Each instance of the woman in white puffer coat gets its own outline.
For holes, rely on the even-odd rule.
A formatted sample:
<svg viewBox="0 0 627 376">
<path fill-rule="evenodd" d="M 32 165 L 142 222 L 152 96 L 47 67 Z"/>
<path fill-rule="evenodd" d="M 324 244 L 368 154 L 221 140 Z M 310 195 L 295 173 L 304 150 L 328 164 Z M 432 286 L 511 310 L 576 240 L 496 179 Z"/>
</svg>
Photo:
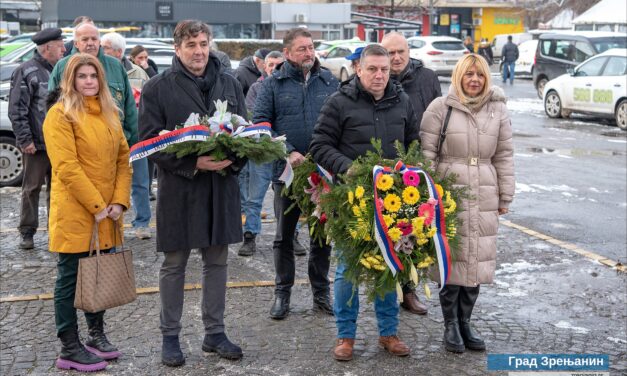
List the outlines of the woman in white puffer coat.
<svg viewBox="0 0 627 376">
<path fill-rule="evenodd" d="M 463 222 L 458 231 L 461 237 L 460 247 L 453 262 L 449 279 L 439 294 L 445 325 L 444 341 L 447 351 L 463 352 L 465 348 L 476 350 L 485 350 L 485 342 L 468 323 L 482 283 L 492 283 L 496 264 L 496 243 L 499 215 L 506 214 L 513 198 L 515 186 L 511 121 L 505 103 L 506 99 L 501 88 L 491 86 L 490 71 L 485 59 L 475 54 L 469 54 L 459 60 L 453 71 L 450 90 L 447 96 L 435 99 L 428 107 L 421 122 L 420 135 L 425 156 L 436 163 L 438 175 L 442 177 L 451 174 L 457 174 L 456 185 L 466 187 L 470 196 L 461 202 L 459 215 Z M 448 127 L 443 126 L 450 108 Z M 444 137 L 440 136 L 445 127 Z"/>
</svg>

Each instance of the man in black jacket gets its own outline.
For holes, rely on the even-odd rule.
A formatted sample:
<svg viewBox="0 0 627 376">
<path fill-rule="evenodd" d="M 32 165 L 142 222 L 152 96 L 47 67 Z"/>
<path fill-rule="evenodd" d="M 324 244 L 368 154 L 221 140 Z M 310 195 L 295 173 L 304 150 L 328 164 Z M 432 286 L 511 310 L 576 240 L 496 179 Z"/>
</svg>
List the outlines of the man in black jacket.
<svg viewBox="0 0 627 376">
<path fill-rule="evenodd" d="M 164 252 L 164 260 L 158 277 L 161 301 L 160 328 L 163 336 L 162 363 L 171 366 L 179 366 L 186 362 L 180 347 L 179 337 L 184 296 L 185 270 L 191 249 L 199 249 L 203 263 L 201 308 L 205 334 L 202 349 L 207 352 L 217 352 L 219 356 L 229 359 L 242 358 L 242 349 L 229 341 L 224 332 L 224 322 L 228 245 L 242 241 L 239 193 L 236 172 L 243 163 L 235 158 L 219 161 L 210 156 L 198 156 L 190 155 L 178 158 L 173 154 L 158 152 L 148 157 L 158 166 L 157 219 L 157 251 Z M 210 53 L 211 30 L 201 21 L 185 20 L 178 23 L 174 31 L 175 55 L 172 67 L 146 83 L 141 97 L 139 125 L 141 139 L 145 140 L 156 136 L 163 130 L 171 131 L 186 121 L 190 114 L 214 115 L 216 100 L 228 101 L 228 111 L 241 116 L 246 116 L 245 102 L 240 85 L 234 77 L 222 70 L 219 59 Z"/>
<path fill-rule="evenodd" d="M 266 56 L 270 51 L 268 48 L 262 48 L 255 51 L 254 55 L 245 58 L 241 61 L 234 74 L 242 86 L 244 96 L 246 96 L 250 86 L 257 81 L 264 71 L 265 64 L 264 60 Z"/>
<path fill-rule="evenodd" d="M 515 73 L 515 63 L 519 57 L 519 50 L 517 45 L 512 42 L 513 38 L 510 34 L 507 38 L 508 42 L 507 42 L 502 49 L 503 69 L 502 74 L 503 79 L 503 83 L 506 83 L 508 77 L 509 77 L 511 86 L 513 84 Z"/>
<path fill-rule="evenodd" d="M 418 129 L 424 113 L 429 104 L 436 98 L 441 96 L 441 87 L 437 75 L 431 70 L 423 66 L 422 61 L 409 58 L 409 47 L 406 39 L 402 34 L 395 32 L 391 32 L 384 36 L 381 43 L 387 50 L 390 55 L 391 65 L 391 78 L 402 85 L 403 89 L 408 95 L 412 104 L 417 120 Z M 403 286 L 403 301 L 401 305 L 403 308 L 415 314 L 426 314 L 428 310 L 427 306 L 419 301 L 418 297 L 415 293 L 415 287 L 409 283 Z"/>
<path fill-rule="evenodd" d="M 333 174 L 346 174 L 354 159 L 373 149 L 371 138 L 380 139 L 384 158 L 393 159 L 398 156 L 394 143 L 400 140 L 406 147 L 418 138 L 417 120 L 410 99 L 399 84 L 389 80 L 390 62 L 386 49 L 379 45 L 374 44 L 364 47 L 356 75 L 352 80 L 343 82 L 339 91 L 331 95 L 323 106 L 315 127 L 310 148 L 314 161 Z M 335 299 L 334 310 L 338 332 L 337 343 L 334 353 L 335 360 L 352 360 L 352 350 L 356 333 L 359 307 L 358 300 L 359 295 L 350 281 L 345 278 L 346 265 L 339 260 L 334 281 L 334 293 Z M 395 290 L 382 297 L 376 296 L 374 304 L 379 328 L 379 344 L 394 356 L 407 356 L 411 350 L 397 336 L 399 307 Z"/>
<path fill-rule="evenodd" d="M 51 28 L 42 30 L 33 36 L 32 40 L 37 46 L 33 58 L 22 64 L 15 70 L 12 76 L 9 98 L 8 114 L 17 140 L 17 146 L 23 151 L 24 171 L 22 183 L 22 192 L 19 230 L 22 237 L 19 247 L 23 249 L 34 249 L 33 237 L 38 227 L 39 207 L 39 197 L 42 185 L 46 182 L 46 198 L 48 208 L 50 200 L 50 182 L 51 166 L 47 155 L 42 132 L 42 127 L 46 112 L 45 100 L 48 94 L 48 82 L 50 74 L 55 64 L 62 58 L 65 51 L 61 29 Z"/>
</svg>

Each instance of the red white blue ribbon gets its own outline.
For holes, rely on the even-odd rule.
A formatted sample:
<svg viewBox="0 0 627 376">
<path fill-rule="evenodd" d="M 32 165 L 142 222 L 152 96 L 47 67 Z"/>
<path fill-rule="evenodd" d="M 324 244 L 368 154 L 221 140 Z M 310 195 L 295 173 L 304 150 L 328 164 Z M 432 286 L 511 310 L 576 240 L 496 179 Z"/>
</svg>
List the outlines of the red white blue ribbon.
<svg viewBox="0 0 627 376">
<path fill-rule="evenodd" d="M 376 164 L 373 169 L 374 199 L 375 206 L 374 221 L 375 239 L 382 253 L 383 257 L 394 277 L 398 271 L 403 271 L 404 268 L 394 249 L 394 245 L 388 234 L 388 228 L 383 218 L 383 205 L 382 200 L 379 200 L 376 184 L 379 177 L 385 174 L 393 174 L 389 167 L 383 167 Z"/>
<path fill-rule="evenodd" d="M 429 197 L 435 199 L 436 203 L 434 213 L 434 224 L 436 227 L 436 232 L 432 238 L 435 245 L 438 262 L 441 283 L 443 287 L 449 278 L 452 261 L 450 249 L 446 235 L 446 226 L 444 208 L 442 200 L 436 188 L 432 177 L 421 168 L 412 166 L 406 166 L 403 162 L 398 161 L 394 169 L 402 173 L 409 171 L 413 171 L 424 176 L 428 189 Z"/>
<path fill-rule="evenodd" d="M 174 144 L 187 141 L 205 141 L 214 136 L 220 132 L 212 133 L 207 126 L 201 125 L 193 125 L 171 131 L 156 137 L 145 140 L 134 145 L 130 150 L 130 162 L 144 158 L 154 153 L 164 149 L 168 146 Z M 222 131 L 234 137 L 251 137 L 263 135 L 271 136 L 271 128 L 268 123 L 261 123 L 246 127 L 240 126 L 234 133 L 226 129 Z"/>
</svg>

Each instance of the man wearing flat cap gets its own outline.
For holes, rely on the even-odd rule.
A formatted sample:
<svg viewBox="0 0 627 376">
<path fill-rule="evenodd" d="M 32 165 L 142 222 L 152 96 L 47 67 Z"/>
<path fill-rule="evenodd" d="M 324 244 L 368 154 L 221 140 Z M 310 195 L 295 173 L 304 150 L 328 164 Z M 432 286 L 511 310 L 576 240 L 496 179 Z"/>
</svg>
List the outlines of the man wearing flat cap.
<svg viewBox="0 0 627 376">
<path fill-rule="evenodd" d="M 42 132 L 42 126 L 45 116 L 45 105 L 48 92 L 48 82 L 50 74 L 55 64 L 62 58 L 65 51 L 61 29 L 55 28 L 48 28 L 36 33 L 31 39 L 37 46 L 33 57 L 19 66 L 13 73 L 11 83 L 9 98 L 9 109 L 8 113 L 16 138 L 17 146 L 23 151 L 24 173 L 22 184 L 21 210 L 19 229 L 22 239 L 19 245 L 22 249 L 34 249 L 33 237 L 38 227 L 39 197 L 42 186 L 46 182 L 46 201 L 49 208 L 50 196 L 50 180 L 51 166 L 47 155 Z"/>
</svg>

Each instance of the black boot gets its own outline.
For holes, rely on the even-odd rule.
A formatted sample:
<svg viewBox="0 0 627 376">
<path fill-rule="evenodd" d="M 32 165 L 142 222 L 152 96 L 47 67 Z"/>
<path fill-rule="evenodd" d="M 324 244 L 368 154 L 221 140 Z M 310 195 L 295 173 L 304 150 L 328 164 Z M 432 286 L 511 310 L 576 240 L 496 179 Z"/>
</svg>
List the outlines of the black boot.
<svg viewBox="0 0 627 376">
<path fill-rule="evenodd" d="M 332 303 L 328 292 L 314 297 L 313 302 L 313 309 L 329 315 L 334 316 L 333 304 Z"/>
<path fill-rule="evenodd" d="M 106 361 L 86 350 L 79 340 L 77 329 L 70 329 L 59 334 L 59 337 L 62 343 L 62 349 L 58 359 L 56 361 L 57 368 L 67 370 L 74 369 L 83 372 L 92 372 L 105 369 L 107 365 Z"/>
<path fill-rule="evenodd" d="M 94 319 L 88 320 L 88 339 L 85 344 L 87 350 L 101 358 L 106 360 L 115 359 L 122 355 L 115 346 L 112 345 L 107 338 L 104 332 L 104 324 L 103 315 Z"/>
<path fill-rule="evenodd" d="M 279 320 L 283 319 L 287 317 L 289 312 L 290 297 L 288 296 L 277 295 L 274 302 L 270 312 L 270 316 L 272 319 Z"/>
<path fill-rule="evenodd" d="M 256 251 L 256 235 L 252 233 L 247 231 L 244 235 L 244 242 L 240 249 L 239 248 L 238 255 L 241 256 L 252 256 Z"/>
<path fill-rule="evenodd" d="M 22 234 L 22 239 L 19 245 L 20 250 L 21 249 L 33 249 L 34 247 L 33 233 L 26 233 Z"/>
<path fill-rule="evenodd" d="M 445 323 L 444 342 L 446 350 L 453 352 L 460 353 L 464 352 L 465 348 L 463 339 L 461 336 L 459 325 L 458 310 L 458 300 L 461 286 L 453 285 L 447 285 L 440 290 L 439 295 L 442 311 Z"/>
<path fill-rule="evenodd" d="M 205 335 L 202 346 L 202 350 L 206 352 L 216 352 L 220 357 L 232 360 L 236 360 L 242 358 L 243 354 L 242 349 L 238 346 L 232 343 L 224 333 L 219 333 L 215 334 L 209 334 Z"/>
<path fill-rule="evenodd" d="M 479 294 L 480 286 L 475 287 L 461 287 L 459 294 L 459 315 L 460 331 L 466 348 L 473 350 L 483 351 L 486 349 L 485 342 L 471 325 L 470 320 L 475 303 Z"/>
<path fill-rule="evenodd" d="M 162 350 L 162 356 L 161 354 L 162 363 L 167 366 L 176 367 L 183 365 L 185 362 L 185 358 L 181 349 L 178 335 L 163 335 Z"/>
</svg>

